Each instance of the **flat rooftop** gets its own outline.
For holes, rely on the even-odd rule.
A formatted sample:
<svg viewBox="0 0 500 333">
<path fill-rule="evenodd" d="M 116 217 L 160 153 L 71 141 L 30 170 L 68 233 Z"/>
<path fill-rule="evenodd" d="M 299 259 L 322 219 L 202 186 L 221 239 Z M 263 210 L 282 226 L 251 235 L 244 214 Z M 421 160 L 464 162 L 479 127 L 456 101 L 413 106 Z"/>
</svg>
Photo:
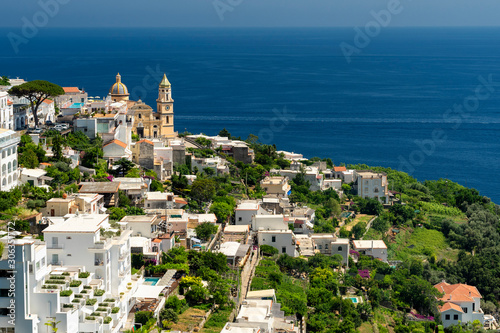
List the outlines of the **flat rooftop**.
<svg viewBox="0 0 500 333">
<path fill-rule="evenodd" d="M 56 224 L 51 225 L 44 229 L 42 233 L 49 233 L 53 232 L 62 233 L 94 233 L 98 231 L 101 227 L 104 222 L 108 220 L 109 215 L 105 214 L 69 214 L 65 216 L 69 217 L 68 218 Z"/>
<path fill-rule="evenodd" d="M 81 193 L 117 193 L 120 185 L 120 182 L 83 182 L 85 183 L 80 183 L 81 187 L 79 191 Z"/>
<path fill-rule="evenodd" d="M 354 240 L 353 242 L 355 250 L 356 249 L 387 249 L 387 247 L 385 243 L 381 240 Z"/>
</svg>

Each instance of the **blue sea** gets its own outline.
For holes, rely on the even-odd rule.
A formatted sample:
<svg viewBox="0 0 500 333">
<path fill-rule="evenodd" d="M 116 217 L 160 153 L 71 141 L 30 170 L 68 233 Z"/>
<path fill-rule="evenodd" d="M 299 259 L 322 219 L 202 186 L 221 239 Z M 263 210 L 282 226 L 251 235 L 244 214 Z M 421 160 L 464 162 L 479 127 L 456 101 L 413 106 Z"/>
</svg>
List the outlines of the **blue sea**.
<svg viewBox="0 0 500 333">
<path fill-rule="evenodd" d="M 158 84 L 164 71 L 171 82 L 175 101 L 175 130 L 215 135 L 225 126 L 233 135 L 245 138 L 251 133 L 259 136 L 264 143 L 276 143 L 278 149 L 303 153 L 307 157 L 330 157 L 336 163 L 364 163 L 402 169 L 421 180 L 447 178 L 478 190 L 495 201 L 500 201 L 500 28 L 387 28 L 358 47 L 348 62 L 341 49 L 340 44 L 354 46 L 356 33 L 352 28 L 290 29 L 43 29 L 20 46 L 17 55 L 7 37 L 8 32 L 21 33 L 20 28 L 0 29 L 0 74 L 32 80 L 43 79 L 65 86 L 78 86 L 88 91 L 90 96 L 105 96 L 119 71 L 134 99 L 140 98 L 155 108 Z"/>
</svg>

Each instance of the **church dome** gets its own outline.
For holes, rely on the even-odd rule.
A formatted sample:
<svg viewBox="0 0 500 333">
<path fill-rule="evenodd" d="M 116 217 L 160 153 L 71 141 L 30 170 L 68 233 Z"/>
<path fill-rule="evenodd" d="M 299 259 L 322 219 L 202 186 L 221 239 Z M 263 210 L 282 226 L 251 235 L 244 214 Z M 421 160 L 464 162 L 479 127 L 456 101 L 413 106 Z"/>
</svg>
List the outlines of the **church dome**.
<svg viewBox="0 0 500 333">
<path fill-rule="evenodd" d="M 116 77 L 116 83 L 111 86 L 109 93 L 111 95 L 129 95 L 127 87 L 121 81 L 121 77 L 119 73 L 118 73 Z"/>
</svg>

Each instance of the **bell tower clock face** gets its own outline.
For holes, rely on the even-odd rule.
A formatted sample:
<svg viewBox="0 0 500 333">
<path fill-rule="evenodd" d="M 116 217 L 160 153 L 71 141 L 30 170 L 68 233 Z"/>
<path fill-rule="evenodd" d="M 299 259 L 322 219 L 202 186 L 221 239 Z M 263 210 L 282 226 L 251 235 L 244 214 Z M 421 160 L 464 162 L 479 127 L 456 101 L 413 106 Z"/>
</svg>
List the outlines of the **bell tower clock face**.
<svg viewBox="0 0 500 333">
<path fill-rule="evenodd" d="M 168 111 L 170 108 L 170 106 L 166 105 L 165 107 L 165 111 Z"/>
</svg>

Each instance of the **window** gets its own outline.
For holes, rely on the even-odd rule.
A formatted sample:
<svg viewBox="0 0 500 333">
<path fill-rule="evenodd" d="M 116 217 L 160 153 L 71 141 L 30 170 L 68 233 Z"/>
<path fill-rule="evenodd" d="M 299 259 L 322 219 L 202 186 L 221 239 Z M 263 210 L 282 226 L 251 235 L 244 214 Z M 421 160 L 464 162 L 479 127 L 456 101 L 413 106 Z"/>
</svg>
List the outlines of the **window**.
<svg viewBox="0 0 500 333">
<path fill-rule="evenodd" d="M 329 249 L 328 248 L 328 244 L 325 244 L 325 250 Z"/>
<path fill-rule="evenodd" d="M 468 308 L 466 307 L 461 309 L 464 311 L 462 312 L 467 313 L 468 311 L 467 312 Z"/>
<path fill-rule="evenodd" d="M 242 217 L 238 217 L 238 221 L 242 221 Z"/>
<path fill-rule="evenodd" d="M 453 317 L 453 320 L 458 320 L 459 319 L 457 314 L 456 313 Z"/>
<path fill-rule="evenodd" d="M 66 239 L 72 239 L 71 236 L 67 236 Z"/>
<path fill-rule="evenodd" d="M 339 245 L 338 250 L 340 252 L 343 250 L 341 245 L 340 247 Z"/>
<path fill-rule="evenodd" d="M 276 242 L 276 236 L 272 236 L 272 242 Z"/>
<path fill-rule="evenodd" d="M 472 310 L 474 313 L 475 309 L 475 303 L 472 303 Z"/>
<path fill-rule="evenodd" d="M 318 249 L 321 250 L 322 249 L 322 245 L 318 245 Z"/>
<path fill-rule="evenodd" d="M 282 253 L 286 253 L 286 247 L 282 247 Z"/>
<path fill-rule="evenodd" d="M 445 315 L 445 320 L 450 320 L 450 315 L 448 314 Z"/>
</svg>

